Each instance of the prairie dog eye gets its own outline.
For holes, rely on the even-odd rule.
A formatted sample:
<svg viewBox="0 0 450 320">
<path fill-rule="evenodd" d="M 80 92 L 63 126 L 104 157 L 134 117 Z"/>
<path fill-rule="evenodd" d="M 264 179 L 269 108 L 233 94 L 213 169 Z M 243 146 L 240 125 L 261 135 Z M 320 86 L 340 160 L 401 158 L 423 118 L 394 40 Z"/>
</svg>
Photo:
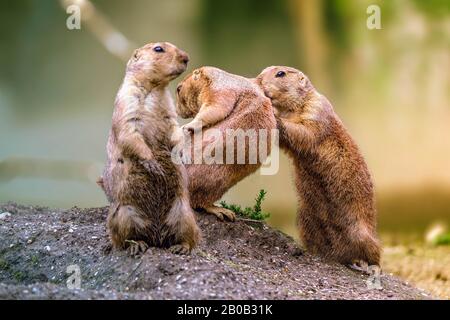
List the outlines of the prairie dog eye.
<svg viewBox="0 0 450 320">
<path fill-rule="evenodd" d="M 276 73 L 275 77 L 278 78 L 284 77 L 286 74 L 284 71 L 280 71 Z"/>
<path fill-rule="evenodd" d="M 176 90 L 178 94 L 180 93 L 182 86 L 181 84 L 177 86 Z"/>
<path fill-rule="evenodd" d="M 161 53 L 165 52 L 163 48 L 161 46 L 157 46 L 153 48 L 154 51 L 158 53 Z"/>
</svg>

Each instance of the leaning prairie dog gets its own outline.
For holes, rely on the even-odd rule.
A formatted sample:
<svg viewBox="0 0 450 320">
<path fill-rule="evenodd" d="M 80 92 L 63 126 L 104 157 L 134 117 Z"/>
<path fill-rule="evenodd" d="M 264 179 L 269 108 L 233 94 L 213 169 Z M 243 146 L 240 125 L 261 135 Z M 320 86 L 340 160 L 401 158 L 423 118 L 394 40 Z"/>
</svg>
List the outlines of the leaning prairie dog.
<svg viewBox="0 0 450 320">
<path fill-rule="evenodd" d="M 107 224 L 113 247 L 121 249 L 128 248 L 132 255 L 144 252 L 148 246 L 169 247 L 173 253 L 187 253 L 199 242 L 200 232 L 196 223 L 194 214 L 190 206 L 185 168 L 172 162 L 171 150 L 183 137 L 177 123 L 174 103 L 168 88 L 168 84 L 186 70 L 189 58 L 187 54 L 170 43 L 163 42 L 148 44 L 134 53 L 127 66 L 125 78 L 116 98 L 111 128 L 107 146 L 107 162 L 103 176 L 99 181 L 111 204 Z"/>
<path fill-rule="evenodd" d="M 296 186 L 299 198 L 298 221 L 301 239 L 308 250 L 344 264 L 360 263 L 374 265 L 380 265 L 380 247 L 376 232 L 376 213 L 372 180 L 366 164 L 357 146 L 334 111 L 327 98 L 317 92 L 308 78 L 300 71 L 287 67 L 268 67 L 257 77 L 257 81 L 276 110 L 277 120 L 280 133 L 280 146 L 288 152 L 294 163 L 296 175 Z"/>
<path fill-rule="evenodd" d="M 258 148 L 260 140 L 266 139 L 267 155 L 271 150 L 271 130 L 276 128 L 276 123 L 270 101 L 264 95 L 261 89 L 249 79 L 228 73 L 215 67 L 202 67 L 189 75 L 177 86 L 177 114 L 183 118 L 195 118 L 183 127 L 184 131 L 192 137 L 192 133 L 197 130 L 203 129 L 203 152 L 217 141 L 208 139 L 213 131 L 222 135 L 219 139 L 223 146 L 223 164 L 202 162 L 186 165 L 189 178 L 189 191 L 191 199 L 191 206 L 196 209 L 202 209 L 207 212 L 215 215 L 220 219 L 235 220 L 235 214 L 230 210 L 214 205 L 228 190 L 240 181 L 257 170 L 266 159 L 258 155 L 257 161 L 250 161 L 250 144 Z M 238 147 L 242 147 L 245 154 L 245 163 L 226 164 L 225 156 L 231 147 L 235 160 L 238 158 Z M 230 139 L 231 134 L 248 133 L 251 132 L 256 134 L 245 138 L 245 142 L 238 145 L 238 139 L 234 140 Z M 267 136 L 261 135 L 265 129 Z M 223 143 L 230 140 L 230 144 Z"/>
</svg>

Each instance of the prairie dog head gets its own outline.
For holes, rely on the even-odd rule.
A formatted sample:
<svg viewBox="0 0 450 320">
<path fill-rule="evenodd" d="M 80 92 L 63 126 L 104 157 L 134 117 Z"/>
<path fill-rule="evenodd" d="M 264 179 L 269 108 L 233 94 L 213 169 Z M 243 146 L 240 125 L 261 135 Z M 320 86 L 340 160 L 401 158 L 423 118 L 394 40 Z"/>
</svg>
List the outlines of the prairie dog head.
<svg viewBox="0 0 450 320">
<path fill-rule="evenodd" d="M 186 70 L 189 61 L 189 57 L 187 53 L 179 49 L 173 44 L 166 42 L 158 42 L 156 43 L 150 43 L 136 50 L 127 65 L 127 73 L 138 79 L 138 81 L 154 83 L 167 83 L 176 78 Z"/>
<path fill-rule="evenodd" d="M 178 115 L 183 118 L 191 118 L 195 116 L 198 112 L 201 106 L 200 98 L 200 94 L 206 90 L 211 85 L 211 81 L 206 71 L 206 67 L 202 67 L 193 71 L 192 73 L 187 76 L 183 80 L 177 87 L 177 101 L 176 110 Z"/>
<path fill-rule="evenodd" d="M 195 70 L 180 83 L 177 88 L 177 114 L 183 118 L 190 118 L 195 116 L 203 106 L 215 106 L 221 109 L 231 111 L 234 107 L 240 92 L 247 90 L 260 90 L 259 87 L 247 79 L 227 72 L 218 68 L 206 66 Z"/>
<path fill-rule="evenodd" d="M 281 112 L 287 112 L 297 110 L 315 90 L 308 77 L 298 70 L 290 67 L 278 66 L 272 66 L 263 70 L 256 80 L 264 92 L 267 97 L 271 99 L 273 107 L 274 107 Z"/>
</svg>

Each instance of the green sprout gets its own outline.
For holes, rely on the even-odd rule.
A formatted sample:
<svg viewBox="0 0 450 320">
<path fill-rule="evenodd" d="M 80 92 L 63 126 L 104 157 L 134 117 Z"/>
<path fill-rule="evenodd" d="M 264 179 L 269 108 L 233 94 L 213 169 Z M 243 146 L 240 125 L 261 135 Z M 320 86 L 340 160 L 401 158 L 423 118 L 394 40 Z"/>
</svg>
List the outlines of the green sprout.
<svg viewBox="0 0 450 320">
<path fill-rule="evenodd" d="M 442 234 L 437 237 L 434 241 L 434 244 L 437 245 L 450 245 L 450 233 L 446 233 L 448 234 Z"/>
<path fill-rule="evenodd" d="M 253 220 L 262 221 L 266 220 L 270 217 L 270 213 L 265 213 L 267 212 L 262 211 L 262 203 L 265 199 L 267 193 L 265 190 L 261 190 L 255 200 L 255 205 L 252 207 L 247 207 L 243 209 L 241 206 L 234 204 L 227 204 L 224 200 L 220 203 L 222 207 L 228 209 L 232 211 L 237 215 L 244 218 Z"/>
</svg>

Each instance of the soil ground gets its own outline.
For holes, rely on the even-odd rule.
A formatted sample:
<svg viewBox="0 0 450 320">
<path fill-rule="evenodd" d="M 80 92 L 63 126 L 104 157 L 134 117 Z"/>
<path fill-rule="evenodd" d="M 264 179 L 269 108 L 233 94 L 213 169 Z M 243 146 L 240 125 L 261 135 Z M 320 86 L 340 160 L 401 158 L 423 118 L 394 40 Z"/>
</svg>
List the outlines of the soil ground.
<svg viewBox="0 0 450 320">
<path fill-rule="evenodd" d="M 424 289 L 435 297 L 443 299 L 450 299 L 450 246 L 435 246 L 427 244 L 422 241 L 407 241 L 399 243 L 391 243 L 387 240 L 382 242 L 385 244 L 383 259 L 383 266 L 385 271 L 397 275 L 416 286 Z"/>
<path fill-rule="evenodd" d="M 8 203 L 0 206 L 0 299 L 432 299 L 430 295 L 407 284 L 398 278 L 381 274 L 381 289 L 370 288 L 367 284 L 369 276 L 337 264 L 325 262 L 321 258 L 302 252 L 292 238 L 259 222 L 238 221 L 234 222 L 220 222 L 213 216 L 197 214 L 198 222 L 203 232 L 203 239 L 199 247 L 188 256 L 179 256 L 158 248 L 150 248 L 142 257 L 132 258 L 122 251 L 110 251 L 105 225 L 107 209 L 103 208 L 59 210 Z M 81 271 L 81 289 L 69 289 L 66 281 L 74 276 L 67 268 L 74 265 Z"/>
</svg>

